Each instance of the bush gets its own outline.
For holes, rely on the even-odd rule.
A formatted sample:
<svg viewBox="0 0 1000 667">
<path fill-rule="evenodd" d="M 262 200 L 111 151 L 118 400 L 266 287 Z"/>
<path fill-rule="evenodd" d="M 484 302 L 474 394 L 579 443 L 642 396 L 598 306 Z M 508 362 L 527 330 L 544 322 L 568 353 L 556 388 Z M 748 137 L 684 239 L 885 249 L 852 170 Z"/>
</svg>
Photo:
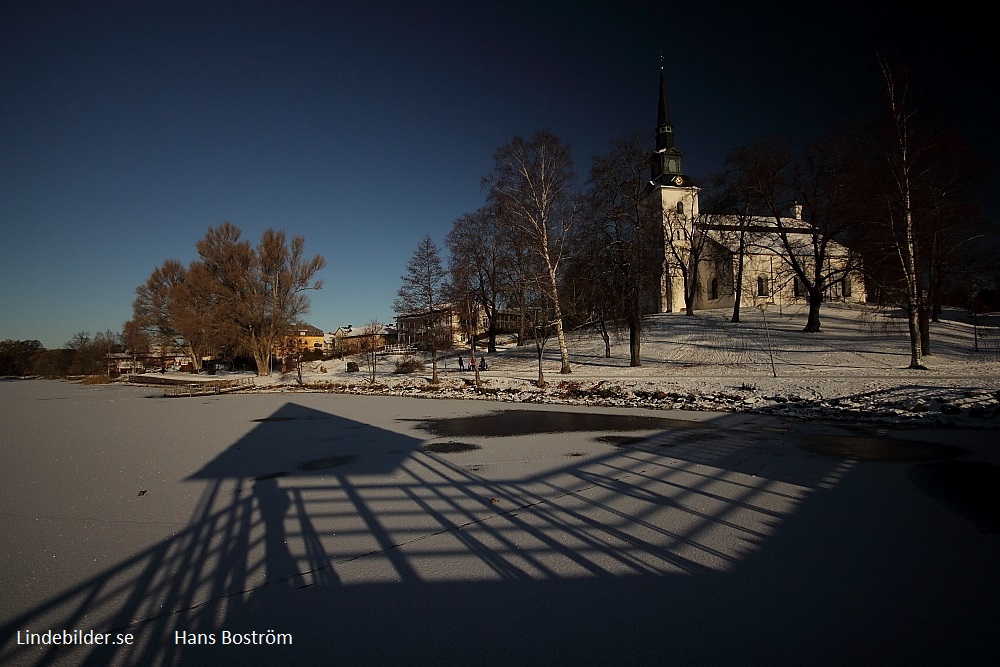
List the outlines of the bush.
<svg viewBox="0 0 1000 667">
<path fill-rule="evenodd" d="M 394 373 L 401 374 L 424 371 L 424 364 L 421 359 L 414 357 L 405 357 L 396 361 Z"/>
<path fill-rule="evenodd" d="M 106 376 L 100 375 L 90 375 L 84 377 L 82 382 L 86 385 L 92 385 L 109 384 L 112 380 Z"/>
</svg>

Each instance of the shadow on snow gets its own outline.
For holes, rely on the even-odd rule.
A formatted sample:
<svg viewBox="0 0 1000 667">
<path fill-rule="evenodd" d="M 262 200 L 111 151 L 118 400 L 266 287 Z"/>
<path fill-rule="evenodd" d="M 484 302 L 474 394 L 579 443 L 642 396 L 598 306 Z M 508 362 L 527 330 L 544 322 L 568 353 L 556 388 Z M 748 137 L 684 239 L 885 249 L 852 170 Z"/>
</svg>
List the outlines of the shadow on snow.
<svg viewBox="0 0 1000 667">
<path fill-rule="evenodd" d="M 28 664 L 272 664 L 277 660 L 297 664 L 593 664 L 626 661 L 641 664 L 844 664 L 849 661 L 930 664 L 981 657 L 999 649 L 993 636 L 998 578 L 969 580 L 968 572 L 995 572 L 996 542 L 971 554 L 969 544 L 925 533 L 924 519 L 902 504 L 898 491 L 871 484 L 874 466 L 808 454 L 787 445 L 788 429 L 736 414 L 719 417 L 712 427 L 643 422 L 643 434 L 587 458 L 568 451 L 566 465 L 534 476 L 490 478 L 484 467 L 420 451 L 421 440 L 288 403 L 188 478 L 206 484 L 201 500 L 186 529 L 30 610 L 0 629 L 1 659 Z M 17 647 L 15 632 L 50 628 L 129 630 L 138 637 L 135 647 Z M 292 633 L 293 646 L 193 646 L 175 642 L 176 632 L 220 634 L 223 630 Z M 426 428 L 441 435 L 470 435 L 440 419 Z M 941 551 L 958 560 L 951 571 L 940 569 Z"/>
</svg>

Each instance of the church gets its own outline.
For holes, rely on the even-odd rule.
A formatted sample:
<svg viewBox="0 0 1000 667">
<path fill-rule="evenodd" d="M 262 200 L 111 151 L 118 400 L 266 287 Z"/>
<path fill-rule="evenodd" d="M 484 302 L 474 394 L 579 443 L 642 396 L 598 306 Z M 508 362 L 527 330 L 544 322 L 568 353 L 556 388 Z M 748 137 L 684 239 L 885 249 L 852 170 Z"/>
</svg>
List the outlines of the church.
<svg viewBox="0 0 1000 667">
<path fill-rule="evenodd" d="M 812 245 L 818 233 L 802 215 L 802 205 L 792 203 L 785 217 L 720 215 L 699 210 L 699 188 L 682 169 L 683 154 L 675 145 L 661 64 L 655 146 L 650 161 L 650 178 L 647 195 L 662 224 L 662 249 L 659 282 L 648 309 L 655 312 L 686 312 L 688 299 L 692 302 L 692 309 L 733 308 L 738 297 L 742 306 L 772 305 L 777 309 L 808 305 L 808 295 L 789 258 L 792 252 L 810 276 L 814 266 Z M 866 298 L 863 279 L 848 248 L 830 239 L 827 243 L 823 273 L 826 279 L 825 301 L 864 302 Z"/>
</svg>

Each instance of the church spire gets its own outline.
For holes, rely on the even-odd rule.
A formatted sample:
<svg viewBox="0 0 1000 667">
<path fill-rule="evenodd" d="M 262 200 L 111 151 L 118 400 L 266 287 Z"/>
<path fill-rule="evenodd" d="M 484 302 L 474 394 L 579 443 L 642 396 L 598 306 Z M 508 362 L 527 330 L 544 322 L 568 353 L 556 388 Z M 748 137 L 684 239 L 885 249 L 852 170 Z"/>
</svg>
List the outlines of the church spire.
<svg viewBox="0 0 1000 667">
<path fill-rule="evenodd" d="M 664 61 L 661 53 L 660 60 L 659 101 L 656 132 L 656 147 L 657 151 L 674 148 L 673 131 L 672 124 L 671 124 L 664 80 Z"/>
<path fill-rule="evenodd" d="M 664 79 L 664 63 L 662 53 L 660 59 L 659 101 L 656 132 L 655 133 L 655 149 L 651 158 L 651 179 L 655 184 L 665 186 L 677 186 L 690 184 L 690 180 L 683 173 L 681 169 L 681 159 L 684 155 L 675 147 L 673 128 L 671 123 Z"/>
</svg>

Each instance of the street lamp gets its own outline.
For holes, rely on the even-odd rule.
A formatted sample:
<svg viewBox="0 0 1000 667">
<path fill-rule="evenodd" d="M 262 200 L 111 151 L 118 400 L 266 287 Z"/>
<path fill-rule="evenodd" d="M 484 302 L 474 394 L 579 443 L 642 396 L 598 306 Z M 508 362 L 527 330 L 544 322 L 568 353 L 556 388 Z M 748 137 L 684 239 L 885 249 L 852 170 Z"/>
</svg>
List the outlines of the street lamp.
<svg viewBox="0 0 1000 667">
<path fill-rule="evenodd" d="M 772 374 L 775 379 L 777 377 L 773 356 L 773 351 L 769 335 L 769 330 L 765 313 L 767 306 L 767 302 L 760 302 L 757 307 L 761 311 L 765 326 L 766 340 L 768 348 L 769 356 L 772 369 Z"/>
</svg>

